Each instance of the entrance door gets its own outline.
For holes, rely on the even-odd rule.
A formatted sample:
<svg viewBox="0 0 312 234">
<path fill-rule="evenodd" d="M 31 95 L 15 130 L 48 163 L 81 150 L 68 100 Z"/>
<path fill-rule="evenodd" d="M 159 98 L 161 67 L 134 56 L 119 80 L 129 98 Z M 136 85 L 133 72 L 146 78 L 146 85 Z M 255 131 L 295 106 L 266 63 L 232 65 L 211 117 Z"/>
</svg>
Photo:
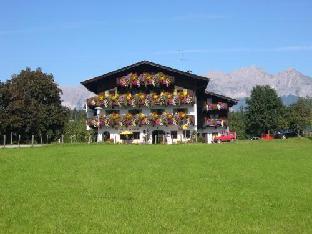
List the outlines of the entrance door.
<svg viewBox="0 0 312 234">
<path fill-rule="evenodd" d="M 108 141 L 110 138 L 110 133 L 107 131 L 106 130 L 103 134 L 103 141 Z"/>
<path fill-rule="evenodd" d="M 154 144 L 158 144 L 163 143 L 164 136 L 165 132 L 162 130 L 154 130 L 152 133 L 152 143 Z"/>
</svg>

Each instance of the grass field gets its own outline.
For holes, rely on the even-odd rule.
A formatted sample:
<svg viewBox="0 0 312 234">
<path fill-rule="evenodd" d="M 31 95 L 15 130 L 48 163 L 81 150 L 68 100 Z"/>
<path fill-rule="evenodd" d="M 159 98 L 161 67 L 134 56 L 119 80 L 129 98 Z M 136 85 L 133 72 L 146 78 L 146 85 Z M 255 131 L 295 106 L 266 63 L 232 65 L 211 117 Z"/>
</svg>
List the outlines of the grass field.
<svg viewBox="0 0 312 234">
<path fill-rule="evenodd" d="M 312 233 L 312 139 L 294 139 L 285 141 L 263 142 L 242 142 L 218 145 L 150 145 L 146 146 L 132 145 L 57 145 L 39 148 L 19 149 L 0 149 L 0 233 L 83 233 L 87 232 L 132 233 L 161 233 L 165 232 L 190 233 L 216 232 L 221 233 Z"/>
</svg>

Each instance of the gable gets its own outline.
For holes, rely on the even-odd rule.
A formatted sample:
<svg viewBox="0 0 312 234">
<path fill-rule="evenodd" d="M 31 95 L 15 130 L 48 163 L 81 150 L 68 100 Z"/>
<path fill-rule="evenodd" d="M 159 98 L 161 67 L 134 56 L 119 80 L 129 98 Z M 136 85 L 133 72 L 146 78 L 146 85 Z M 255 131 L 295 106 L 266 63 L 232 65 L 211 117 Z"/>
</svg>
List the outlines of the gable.
<svg viewBox="0 0 312 234">
<path fill-rule="evenodd" d="M 121 77 L 126 76 L 132 73 L 138 76 L 145 73 L 152 74 L 162 73 L 174 79 L 174 84 L 188 89 L 196 90 L 200 90 L 205 89 L 208 84 L 209 80 L 208 78 L 200 76 L 168 67 L 146 61 L 143 61 L 138 63 L 113 71 L 97 77 L 92 78 L 88 80 L 81 82 L 87 89 L 97 94 L 106 90 L 112 89 L 117 86 L 119 81 Z"/>
</svg>

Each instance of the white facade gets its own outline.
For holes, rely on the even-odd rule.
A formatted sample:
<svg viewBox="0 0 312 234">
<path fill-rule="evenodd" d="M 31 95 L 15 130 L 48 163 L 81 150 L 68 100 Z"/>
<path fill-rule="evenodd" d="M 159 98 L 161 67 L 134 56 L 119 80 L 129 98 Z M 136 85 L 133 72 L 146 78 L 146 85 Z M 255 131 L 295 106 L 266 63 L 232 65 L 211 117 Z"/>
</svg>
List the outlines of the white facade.
<svg viewBox="0 0 312 234">
<path fill-rule="evenodd" d="M 104 127 L 97 130 L 97 142 L 103 142 L 105 134 L 109 133 L 109 138 L 111 142 L 116 143 L 123 143 L 146 144 L 151 144 L 156 141 L 160 141 L 167 144 L 176 144 L 180 142 L 186 143 L 191 140 L 192 136 L 197 133 L 197 105 L 196 94 L 194 97 L 194 104 L 190 105 L 168 106 L 146 107 L 142 107 L 130 108 L 132 107 L 114 108 L 113 110 L 119 111 L 119 114 L 122 115 L 127 114 L 131 110 L 135 110 L 140 109 L 143 114 L 147 115 L 151 114 L 153 109 L 161 109 L 165 111 L 165 112 L 174 113 L 179 109 L 183 109 L 187 110 L 185 114 L 194 116 L 194 126 L 190 125 L 187 129 L 183 130 L 178 126 L 173 125 L 167 126 L 162 125 L 156 126 L 147 125 L 142 127 L 136 126 L 131 126 L 126 128 L 129 131 L 135 133 L 139 132 L 139 139 L 125 140 L 121 139 L 121 133 L 126 129 L 124 128 L 118 128 Z M 86 105 L 87 118 L 91 118 L 97 115 L 106 114 L 106 110 L 107 112 L 113 109 L 103 109 L 98 110 L 88 109 L 88 106 Z M 163 131 L 164 134 L 160 136 L 161 139 L 153 134 L 155 130 L 159 131 Z M 171 134 L 176 131 L 176 136 Z M 87 127 L 88 131 L 90 128 L 88 125 Z"/>
</svg>

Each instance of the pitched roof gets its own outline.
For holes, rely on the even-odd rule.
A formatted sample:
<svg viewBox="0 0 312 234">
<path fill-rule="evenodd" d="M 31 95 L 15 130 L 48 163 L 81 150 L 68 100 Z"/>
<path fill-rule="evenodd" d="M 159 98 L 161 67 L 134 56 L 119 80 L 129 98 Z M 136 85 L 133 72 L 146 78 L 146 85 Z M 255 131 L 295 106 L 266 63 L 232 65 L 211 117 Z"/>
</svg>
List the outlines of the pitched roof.
<svg viewBox="0 0 312 234">
<path fill-rule="evenodd" d="M 233 105 L 238 103 L 238 101 L 239 100 L 235 99 L 219 94 L 215 94 L 217 93 L 211 92 L 206 90 L 205 93 L 205 94 L 218 97 L 218 98 L 223 99 L 233 104 Z"/>
<path fill-rule="evenodd" d="M 143 61 L 121 68 L 111 72 L 109 72 L 100 76 L 95 77 L 81 82 L 82 85 L 87 85 L 96 81 L 97 81 L 110 77 L 115 76 L 121 73 L 123 73 L 129 70 L 140 67 L 141 66 L 148 66 L 160 69 L 161 70 L 162 70 L 173 73 L 192 78 L 207 81 L 209 81 L 209 78 L 201 76 L 196 75 L 189 72 L 180 71 L 180 70 L 165 66 L 148 61 Z"/>
</svg>

